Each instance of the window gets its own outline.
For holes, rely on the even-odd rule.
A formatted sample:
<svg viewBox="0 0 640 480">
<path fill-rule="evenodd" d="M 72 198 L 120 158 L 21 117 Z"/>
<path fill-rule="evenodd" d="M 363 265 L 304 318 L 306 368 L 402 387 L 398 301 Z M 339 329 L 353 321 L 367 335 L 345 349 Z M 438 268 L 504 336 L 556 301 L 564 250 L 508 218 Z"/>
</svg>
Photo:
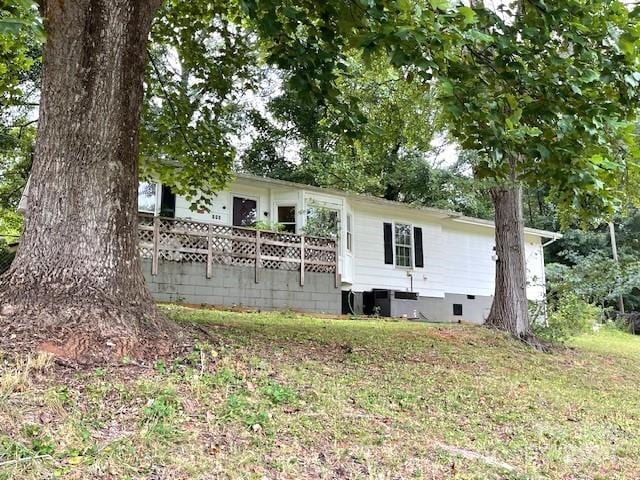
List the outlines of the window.
<svg viewBox="0 0 640 480">
<path fill-rule="evenodd" d="M 305 234 L 318 237 L 337 239 L 339 230 L 339 211 L 327 207 L 314 205 L 307 210 L 306 223 L 304 229 Z"/>
<path fill-rule="evenodd" d="M 249 227 L 255 224 L 257 220 L 257 200 L 239 197 L 233 197 L 233 226 Z"/>
<path fill-rule="evenodd" d="M 138 211 L 143 212 L 155 214 L 156 210 L 156 202 L 157 198 L 156 194 L 157 186 L 155 183 L 147 182 L 140 182 L 138 190 Z"/>
<path fill-rule="evenodd" d="M 283 226 L 283 231 L 296 234 L 296 206 L 278 206 L 277 211 L 277 215 L 278 217 L 277 222 Z"/>
<path fill-rule="evenodd" d="M 453 315 L 456 316 L 462 316 L 463 314 L 463 308 L 462 304 L 453 304 Z"/>
<path fill-rule="evenodd" d="M 352 215 L 348 213 L 346 216 L 346 245 L 347 251 L 351 252 L 352 250 Z"/>
<path fill-rule="evenodd" d="M 412 266 L 412 225 L 396 223 L 395 226 L 395 266 L 409 268 Z"/>
</svg>

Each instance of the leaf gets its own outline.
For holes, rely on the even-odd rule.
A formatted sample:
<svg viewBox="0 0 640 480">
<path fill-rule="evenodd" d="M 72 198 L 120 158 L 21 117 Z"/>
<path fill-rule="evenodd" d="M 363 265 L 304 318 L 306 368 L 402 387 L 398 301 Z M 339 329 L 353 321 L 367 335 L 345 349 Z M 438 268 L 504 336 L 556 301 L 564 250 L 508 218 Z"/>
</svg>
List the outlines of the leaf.
<svg viewBox="0 0 640 480">
<path fill-rule="evenodd" d="M 595 81 L 599 79 L 600 77 L 600 73 L 592 69 L 586 69 L 582 74 L 580 78 L 585 83 L 590 83 Z"/>
<path fill-rule="evenodd" d="M 458 11 L 462 16 L 464 25 L 469 25 L 477 22 L 477 15 L 473 9 L 469 7 L 465 6 L 463 6 L 458 9 Z"/>
<path fill-rule="evenodd" d="M 480 31 L 476 30 L 470 30 L 465 32 L 464 36 L 470 40 L 478 42 L 485 43 L 489 44 L 494 42 L 494 38 L 492 36 Z"/>
<path fill-rule="evenodd" d="M 4 18 L 0 20 L 0 34 L 10 34 L 15 35 L 19 33 L 22 27 L 29 24 L 24 20 L 16 18 Z"/>
<path fill-rule="evenodd" d="M 540 153 L 540 157 L 544 160 L 545 160 L 550 157 L 550 152 L 548 148 L 545 145 L 541 144 L 537 144 L 536 146 L 536 150 Z"/>
<path fill-rule="evenodd" d="M 444 97 L 453 97 L 454 95 L 454 88 L 452 82 L 448 80 L 444 80 L 440 82 L 441 91 Z"/>
<path fill-rule="evenodd" d="M 628 32 L 626 32 L 619 36 L 618 45 L 625 54 L 630 56 L 635 54 L 635 50 L 636 42 L 638 41 L 638 37 Z"/>
<path fill-rule="evenodd" d="M 434 9 L 443 11 L 447 11 L 450 5 L 448 0 L 429 0 L 430 4 Z"/>
</svg>

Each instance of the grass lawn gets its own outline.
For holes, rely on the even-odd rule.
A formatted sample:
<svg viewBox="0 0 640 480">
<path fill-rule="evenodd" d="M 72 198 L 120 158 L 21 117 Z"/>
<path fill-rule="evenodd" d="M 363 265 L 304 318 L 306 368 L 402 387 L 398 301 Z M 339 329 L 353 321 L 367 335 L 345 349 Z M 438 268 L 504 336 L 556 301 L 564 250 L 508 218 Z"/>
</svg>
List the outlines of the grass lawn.
<svg viewBox="0 0 640 480">
<path fill-rule="evenodd" d="M 382 321 L 332 320 L 276 313 L 246 314 L 165 307 L 170 316 L 180 321 L 198 322 L 209 339 L 183 358 L 148 368 L 129 364 L 80 372 L 53 364 L 44 357 L 1 362 L 0 371 L 0 479 L 89 478 L 176 479 L 180 478 L 333 479 L 475 478 L 639 479 L 640 471 L 640 338 L 607 330 L 572 341 L 571 347 L 548 354 L 536 352 L 495 332 L 479 327 Z"/>
</svg>

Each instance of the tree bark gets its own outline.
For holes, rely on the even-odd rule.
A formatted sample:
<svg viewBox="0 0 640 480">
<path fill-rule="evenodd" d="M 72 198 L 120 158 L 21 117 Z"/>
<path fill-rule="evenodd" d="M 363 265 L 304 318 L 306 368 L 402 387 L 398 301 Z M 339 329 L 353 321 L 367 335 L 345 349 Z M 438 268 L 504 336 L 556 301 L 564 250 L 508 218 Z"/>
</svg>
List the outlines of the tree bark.
<svg viewBox="0 0 640 480">
<path fill-rule="evenodd" d="M 487 324 L 510 333 L 517 338 L 525 339 L 531 337 L 528 312 L 528 305 L 526 293 L 526 271 L 524 235 L 524 225 L 522 207 L 522 187 L 518 184 L 497 187 L 491 188 L 491 195 L 495 210 L 495 239 L 497 260 L 496 261 L 495 294 Z"/>
<path fill-rule="evenodd" d="M 76 360 L 111 360 L 125 355 L 137 358 L 164 351 L 171 342 L 176 329 L 159 314 L 145 284 L 137 256 L 137 169 L 139 114 L 143 97 L 143 81 L 147 40 L 152 20 L 161 0 L 47 0 L 41 3 L 46 35 L 43 57 L 43 79 L 36 149 L 31 177 L 24 231 L 19 250 L 11 268 L 0 282 L 0 330 L 6 347 L 40 348 Z"/>
</svg>

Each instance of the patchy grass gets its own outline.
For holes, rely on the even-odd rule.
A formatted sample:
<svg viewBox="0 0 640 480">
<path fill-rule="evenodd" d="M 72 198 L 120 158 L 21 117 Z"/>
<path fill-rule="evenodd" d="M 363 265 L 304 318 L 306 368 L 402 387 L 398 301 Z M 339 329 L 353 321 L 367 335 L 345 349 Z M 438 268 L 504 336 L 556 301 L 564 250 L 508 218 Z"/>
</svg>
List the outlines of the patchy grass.
<svg viewBox="0 0 640 480">
<path fill-rule="evenodd" d="M 316 319 L 292 314 L 222 312 L 165 307 L 169 315 L 179 321 L 199 324 L 205 340 L 183 358 L 157 363 L 148 369 L 132 364 L 80 372 L 54 365 L 45 358 L 4 360 L 0 370 L 0 479 L 179 478 L 313 478 L 394 479 L 398 478 L 523 479 L 531 478 L 640 479 L 640 339 L 618 332 L 605 331 L 576 339 L 569 348 L 549 354 L 539 353 L 485 328 L 465 326 L 442 326 L 401 322 Z"/>
</svg>

